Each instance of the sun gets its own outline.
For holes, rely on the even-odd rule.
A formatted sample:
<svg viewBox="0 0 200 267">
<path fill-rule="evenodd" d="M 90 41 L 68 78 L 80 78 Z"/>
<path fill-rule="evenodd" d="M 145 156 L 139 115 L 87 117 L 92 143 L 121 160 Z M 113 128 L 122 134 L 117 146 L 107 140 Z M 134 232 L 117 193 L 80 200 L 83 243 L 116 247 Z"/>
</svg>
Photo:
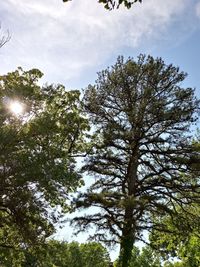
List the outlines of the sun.
<svg viewBox="0 0 200 267">
<path fill-rule="evenodd" d="M 9 108 L 13 114 L 15 114 L 17 116 L 22 114 L 24 110 L 23 105 L 18 101 L 12 101 L 9 106 Z"/>
</svg>

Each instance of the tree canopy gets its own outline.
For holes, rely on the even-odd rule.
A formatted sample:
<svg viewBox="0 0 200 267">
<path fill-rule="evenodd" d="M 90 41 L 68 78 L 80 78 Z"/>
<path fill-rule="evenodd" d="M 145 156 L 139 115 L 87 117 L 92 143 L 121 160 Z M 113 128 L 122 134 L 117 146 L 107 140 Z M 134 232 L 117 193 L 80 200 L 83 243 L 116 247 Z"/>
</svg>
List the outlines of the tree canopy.
<svg viewBox="0 0 200 267">
<path fill-rule="evenodd" d="M 193 161 L 196 155 L 191 145 L 192 139 L 190 132 L 191 125 L 196 122 L 199 109 L 199 101 L 194 94 L 194 89 L 180 87 L 187 74 L 172 65 L 168 65 L 160 58 L 154 58 L 150 56 L 140 55 L 137 60 L 130 58 L 124 62 L 123 57 L 119 57 L 115 65 L 99 73 L 95 86 L 89 85 L 84 94 L 84 101 L 85 109 L 94 128 L 94 133 L 92 139 L 92 149 L 85 162 L 83 169 L 95 178 L 95 182 L 91 185 L 85 193 L 80 193 L 74 201 L 75 208 L 86 209 L 90 207 L 98 207 L 97 212 L 93 214 L 88 214 L 74 218 L 73 222 L 79 229 L 84 231 L 92 225 L 96 226 L 97 232 L 91 237 L 109 244 L 119 242 L 121 247 L 120 253 L 119 266 L 127 267 L 130 259 L 134 241 L 143 239 L 142 235 L 144 230 L 150 231 L 154 229 L 164 232 L 167 228 L 165 224 L 155 220 L 155 218 L 161 218 L 166 215 L 173 217 L 177 214 L 177 206 L 184 212 L 187 212 L 183 207 L 188 207 L 200 200 L 199 189 L 199 177 L 192 172 Z"/>
<path fill-rule="evenodd" d="M 39 86 L 38 81 L 43 75 L 39 70 L 35 69 L 28 71 L 24 71 L 20 69 L 0 77 L 0 194 L 0 246 L 17 248 L 22 245 L 41 242 L 55 230 L 53 225 L 68 208 L 67 202 L 68 194 L 74 191 L 82 182 L 80 175 L 75 169 L 75 160 L 74 156 L 83 149 L 83 133 L 87 128 L 87 122 L 80 113 L 81 107 L 78 91 L 66 91 L 62 85 L 46 85 L 43 87 Z"/>
<path fill-rule="evenodd" d="M 70 243 L 53 240 L 49 240 L 46 244 L 28 249 L 23 249 L 15 255 L 7 253 L 7 258 L 6 255 L 6 251 L 0 251 L 0 260 L 1 266 L 6 267 L 36 267 L 73 267 L 108 267 L 110 260 L 107 250 L 101 244 L 93 242 L 86 243 L 80 244 L 77 242 L 72 242 Z"/>
<path fill-rule="evenodd" d="M 163 222 L 160 222 L 166 225 L 166 231 L 161 232 L 154 230 L 150 236 L 151 245 L 158 250 L 159 250 L 162 256 L 165 260 L 169 258 L 178 258 L 179 262 L 173 263 L 169 261 L 164 264 L 169 267 L 181 266 L 184 267 L 198 267 L 200 263 L 200 239 L 199 235 L 200 229 L 200 210 L 199 205 L 191 205 L 188 210 L 187 214 L 178 208 L 176 217 L 164 216 L 166 217 L 162 218 Z"/>
<path fill-rule="evenodd" d="M 147 246 L 142 248 L 141 251 L 136 247 L 134 246 L 132 250 L 131 261 L 130 259 L 129 267 L 161 267 L 161 261 L 159 255 L 158 253 L 155 253 L 151 248 Z"/>
</svg>

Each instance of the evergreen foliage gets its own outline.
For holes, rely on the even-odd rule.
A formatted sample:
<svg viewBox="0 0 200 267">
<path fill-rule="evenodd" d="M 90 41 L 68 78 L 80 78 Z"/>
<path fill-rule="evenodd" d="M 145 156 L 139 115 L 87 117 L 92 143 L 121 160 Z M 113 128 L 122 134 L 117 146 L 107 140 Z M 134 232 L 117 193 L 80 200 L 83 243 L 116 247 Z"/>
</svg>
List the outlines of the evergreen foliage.
<svg viewBox="0 0 200 267">
<path fill-rule="evenodd" d="M 154 219 L 168 215 L 172 217 L 177 214 L 177 207 L 187 213 L 188 209 L 183 209 L 200 201 L 199 187 L 200 185 L 198 176 L 192 173 L 193 160 L 198 153 L 192 147 L 192 136 L 189 128 L 196 122 L 199 109 L 199 102 L 196 98 L 192 88 L 182 88 L 182 83 L 186 77 L 185 73 L 180 71 L 178 67 L 165 64 L 161 58 L 154 58 L 150 56 L 140 55 L 137 60 L 130 58 L 124 62 L 123 57 L 119 57 L 115 65 L 99 73 L 95 86 L 89 85 L 84 94 L 84 105 L 90 121 L 94 128 L 94 132 L 91 143 L 92 149 L 85 162 L 83 170 L 96 179 L 85 193 L 80 193 L 74 201 L 74 208 L 86 209 L 92 207 L 98 208 L 96 213 L 89 213 L 83 216 L 77 216 L 73 221 L 80 231 L 85 231 L 92 225 L 96 225 L 97 232 L 91 237 L 109 244 L 114 244 L 119 242 L 121 247 L 120 253 L 119 266 L 127 267 L 135 241 L 143 239 L 142 235 L 144 230 L 151 231 L 155 229 L 159 231 L 167 230 L 166 225 Z"/>
</svg>

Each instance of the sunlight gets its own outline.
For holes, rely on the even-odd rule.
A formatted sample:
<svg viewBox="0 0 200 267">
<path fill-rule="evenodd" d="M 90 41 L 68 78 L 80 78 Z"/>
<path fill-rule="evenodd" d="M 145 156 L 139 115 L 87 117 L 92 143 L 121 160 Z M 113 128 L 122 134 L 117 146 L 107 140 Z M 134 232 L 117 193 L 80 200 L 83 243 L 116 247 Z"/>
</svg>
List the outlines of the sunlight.
<svg viewBox="0 0 200 267">
<path fill-rule="evenodd" d="M 13 114 L 17 116 L 22 114 L 24 110 L 23 106 L 20 102 L 16 101 L 12 101 L 9 106 L 10 109 Z"/>
</svg>

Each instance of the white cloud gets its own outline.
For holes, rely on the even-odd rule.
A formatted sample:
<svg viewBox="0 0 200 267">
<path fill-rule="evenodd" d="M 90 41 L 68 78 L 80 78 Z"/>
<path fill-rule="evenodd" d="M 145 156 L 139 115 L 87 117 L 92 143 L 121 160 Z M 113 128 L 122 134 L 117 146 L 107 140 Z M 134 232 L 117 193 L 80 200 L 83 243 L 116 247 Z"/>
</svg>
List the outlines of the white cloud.
<svg viewBox="0 0 200 267">
<path fill-rule="evenodd" d="M 199 19 L 200 17 L 200 1 L 198 2 L 197 3 L 195 8 L 196 10 L 196 14 Z"/>
<path fill-rule="evenodd" d="M 123 47 L 136 48 L 146 45 L 148 48 L 148 42 L 165 40 L 168 30 L 180 20 L 188 7 L 190 0 L 167 0 L 163 1 L 157 0 L 147 0 L 142 4 L 135 5 L 131 10 L 126 10 L 122 8 L 116 11 L 108 12 L 99 4 L 93 0 L 74 0 L 71 2 L 63 4 L 62 0 L 34 0 L 24 0 L 18 1 L 12 0 L 8 0 L 2 3 L 0 14 L 4 25 L 9 28 L 12 33 L 12 40 L 0 52 L 0 59 L 1 61 L 0 72 L 11 70 L 20 65 L 26 68 L 39 67 L 46 75 L 47 79 L 51 81 L 62 82 L 78 78 L 82 74 L 86 73 L 87 69 L 95 68 L 95 72 L 99 69 L 98 66 L 102 64 L 116 51 L 121 51 Z M 181 31 L 179 25 L 177 31 Z"/>
</svg>

